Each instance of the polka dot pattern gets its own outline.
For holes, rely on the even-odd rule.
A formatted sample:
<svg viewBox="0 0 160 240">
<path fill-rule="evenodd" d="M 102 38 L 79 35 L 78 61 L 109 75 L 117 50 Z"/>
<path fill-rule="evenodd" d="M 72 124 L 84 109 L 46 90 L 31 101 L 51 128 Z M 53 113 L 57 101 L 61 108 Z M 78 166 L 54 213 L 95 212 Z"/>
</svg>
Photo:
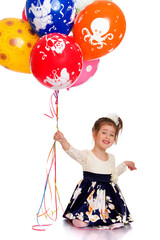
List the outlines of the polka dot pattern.
<svg viewBox="0 0 160 240">
<path fill-rule="evenodd" d="M 0 21 L 0 65 L 1 65 L 8 69 L 20 72 L 29 73 L 30 73 L 29 61 L 30 53 L 35 43 L 38 41 L 39 37 L 34 33 L 29 24 L 29 23 L 23 20 L 15 18 L 7 18 L 9 19 L 4 19 Z"/>
</svg>

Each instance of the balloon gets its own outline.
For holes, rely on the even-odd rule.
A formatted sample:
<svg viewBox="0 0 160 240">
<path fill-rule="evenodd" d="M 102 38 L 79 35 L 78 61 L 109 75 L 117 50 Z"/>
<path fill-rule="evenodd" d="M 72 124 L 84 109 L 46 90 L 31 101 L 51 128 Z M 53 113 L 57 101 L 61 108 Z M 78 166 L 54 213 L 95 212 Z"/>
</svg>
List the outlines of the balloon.
<svg viewBox="0 0 160 240">
<path fill-rule="evenodd" d="M 47 34 L 56 32 L 61 33 L 68 35 L 71 30 L 73 26 L 73 22 L 76 14 L 75 0 L 27 0 L 26 5 L 26 12 L 28 21 L 30 24 L 32 28 L 36 33 L 38 36 L 42 36 Z"/>
<path fill-rule="evenodd" d="M 97 70 L 98 65 L 100 60 L 99 59 L 95 59 L 95 60 L 88 61 L 84 61 L 83 64 L 82 70 L 80 75 L 74 84 L 70 86 L 73 87 L 78 86 L 84 83 L 90 79 L 95 73 Z"/>
<path fill-rule="evenodd" d="M 77 8 L 78 12 L 91 3 L 95 1 L 96 0 L 76 0 Z"/>
<path fill-rule="evenodd" d="M 88 5 L 94 2 L 95 1 L 97 0 L 76 0 L 77 8 L 77 12 L 79 12 L 80 11 Z M 109 0 L 111 1 L 113 0 Z"/>
<path fill-rule="evenodd" d="M 26 13 L 25 6 L 22 13 L 22 19 L 26 21 L 27 21 Z"/>
<path fill-rule="evenodd" d="M 31 53 L 30 60 L 31 71 L 38 81 L 44 85 L 52 89 L 56 89 L 56 90 L 70 87 L 74 83 L 78 77 L 82 69 L 82 53 L 77 43 L 74 42 L 73 38 L 63 34 L 57 33 L 53 33 L 44 36 L 40 38 L 33 48 Z"/>
<path fill-rule="evenodd" d="M 124 36 L 126 28 L 126 23 L 124 15 L 120 8 L 114 3 L 110 1 L 104 0 L 97 0 L 87 6 L 81 11 L 79 13 L 75 21 L 73 28 L 73 36 L 74 40 L 78 43 L 82 50 L 84 60 L 89 60 L 98 58 L 105 55 L 110 52 L 114 50 L 120 43 Z"/>
<path fill-rule="evenodd" d="M 34 33 L 29 24 L 29 23 L 21 19 L 13 18 L 8 18 L 0 21 L 0 65 L 1 65 L 8 69 L 19 72 L 26 73 L 32 73 L 30 72 L 29 61 L 30 53 L 33 46 L 37 41 L 39 39 L 37 35 Z"/>
</svg>

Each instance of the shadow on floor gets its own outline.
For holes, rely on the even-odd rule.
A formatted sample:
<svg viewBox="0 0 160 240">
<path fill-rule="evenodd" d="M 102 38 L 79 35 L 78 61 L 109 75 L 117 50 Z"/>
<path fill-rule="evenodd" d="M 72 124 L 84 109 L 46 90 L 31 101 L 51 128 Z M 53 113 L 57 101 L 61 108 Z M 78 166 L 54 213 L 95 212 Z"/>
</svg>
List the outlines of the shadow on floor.
<svg viewBox="0 0 160 240">
<path fill-rule="evenodd" d="M 127 225 L 121 228 L 112 230 L 106 230 L 100 229 L 102 230 L 90 228 L 82 229 L 78 229 L 73 227 L 67 220 L 63 220 L 63 224 L 64 230 L 66 234 L 66 236 L 77 240 L 81 239 L 86 240 L 100 240 L 98 239 L 105 240 L 119 240 L 123 238 L 128 232 L 132 230 L 132 229 L 131 225 Z"/>
</svg>

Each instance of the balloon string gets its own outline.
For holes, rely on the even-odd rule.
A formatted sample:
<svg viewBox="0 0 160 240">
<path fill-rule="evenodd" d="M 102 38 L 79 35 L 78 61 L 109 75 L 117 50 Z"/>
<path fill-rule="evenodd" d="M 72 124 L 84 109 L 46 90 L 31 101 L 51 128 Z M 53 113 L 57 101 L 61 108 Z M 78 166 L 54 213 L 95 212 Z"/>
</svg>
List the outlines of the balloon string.
<svg viewBox="0 0 160 240">
<path fill-rule="evenodd" d="M 48 214 L 48 212 L 49 208 L 47 211 L 46 206 L 45 195 L 44 198 L 44 207 L 46 214 L 47 212 L 46 217 L 49 217 L 51 220 L 56 221 L 57 215 L 56 213 L 56 218 L 54 219 L 49 216 L 54 214 L 53 213 L 51 210 L 52 213 L 50 214 Z M 55 165 L 55 151 L 56 147 L 54 144 L 53 150 L 53 154 L 51 168 L 52 170 L 53 162 Z M 49 179 L 48 180 L 49 187 L 51 199 L 52 201 L 52 188 L 51 190 Z M 58 213 L 57 212 L 57 208 L 56 199 L 55 202 L 56 210 L 54 212 Z M 55 143 L 56 145 L 56 142 Z M 56 195 L 56 192 L 55 193 Z"/>
<path fill-rule="evenodd" d="M 33 231 L 34 230 L 41 231 L 45 231 L 44 227 L 50 226 L 53 224 L 46 224 L 41 225 L 39 222 L 39 217 L 44 216 L 49 217 L 50 220 L 55 221 L 57 220 L 58 205 L 57 202 L 57 194 L 60 201 L 60 196 L 58 190 L 56 180 L 57 182 L 56 163 L 56 142 L 55 140 L 52 146 L 47 159 L 47 164 L 52 154 L 50 169 L 49 167 L 49 171 L 47 171 L 47 176 L 46 180 L 43 194 L 39 209 L 37 215 L 37 225 L 32 226 Z M 52 202 L 52 190 L 51 185 L 49 179 L 51 171 L 53 167 L 54 165 L 54 182 L 55 188 L 54 186 L 55 196 L 55 211 L 51 211 L 51 213 L 49 213 L 49 209 L 46 208 L 46 194 L 47 188 L 49 185 L 50 197 Z M 51 96 L 50 101 L 50 108 L 51 116 L 50 116 L 46 114 L 45 115 L 53 119 L 54 116 L 56 116 L 56 125 L 57 131 L 59 131 L 58 120 L 58 102 L 59 90 L 55 91 L 54 92 Z M 55 100 L 56 109 L 57 110 L 55 110 L 53 102 L 53 96 L 55 97 L 56 101 Z M 42 205 L 44 207 L 44 211 L 41 215 L 40 213 L 42 209 Z M 55 219 L 54 219 L 50 216 L 54 214 L 54 213 L 56 214 Z"/>
<path fill-rule="evenodd" d="M 55 90 L 53 94 L 51 95 L 49 104 L 51 116 L 47 115 L 49 114 L 43 114 L 46 116 L 52 119 L 54 118 L 54 115 L 57 119 L 58 121 L 58 115 L 57 117 L 58 113 L 58 110 L 57 112 L 58 108 L 58 100 L 59 90 Z M 57 109 L 55 110 L 53 102 L 53 98 L 54 96 L 56 100 L 55 103 Z"/>
<path fill-rule="evenodd" d="M 56 103 L 56 124 L 57 122 L 56 126 L 58 132 L 59 130 L 59 121 L 58 112 L 59 100 L 58 95 L 59 97 L 59 90 L 55 91 L 56 100 L 55 105 Z"/>
<path fill-rule="evenodd" d="M 39 222 L 39 217 L 44 216 L 49 217 L 50 220 L 55 221 L 57 220 L 57 214 L 58 210 L 57 201 L 57 196 L 58 194 L 58 198 L 60 202 L 60 197 L 57 186 L 56 181 L 56 179 L 54 179 L 55 185 L 55 206 L 56 210 L 50 214 L 48 213 L 49 209 L 48 210 L 46 209 L 45 196 L 47 188 L 47 186 L 49 183 L 49 176 L 54 163 L 55 163 L 55 155 L 54 155 L 52 159 L 52 162 L 49 170 L 47 174 L 47 178 L 46 181 L 43 195 L 39 209 L 37 215 L 37 224 L 39 225 L 36 225 L 32 226 L 32 229 L 38 231 L 45 231 L 45 229 L 43 227 L 51 226 L 53 224 L 46 224 L 41 225 Z M 53 145 L 49 154 L 48 158 L 50 158 L 51 153 L 54 151 L 55 154 L 55 147 L 56 142 L 54 142 L 54 145 Z M 43 203 L 44 205 L 45 212 L 41 214 L 40 213 Z M 50 215 L 54 215 L 52 214 L 56 213 L 56 216 L 54 220 Z M 52 196 L 52 191 L 51 194 Z"/>
<path fill-rule="evenodd" d="M 41 210 L 43 203 L 45 199 L 46 189 L 47 191 L 47 186 L 49 181 L 49 177 L 53 164 L 54 158 L 52 158 L 52 160 L 50 168 L 47 174 L 47 176 L 44 190 L 41 202 L 37 215 L 37 222 L 40 227 L 39 221 L 38 217 L 39 219 L 39 214 Z M 55 141 L 54 143 L 51 150 L 53 151 L 55 147 Z M 46 213 L 47 211 L 45 206 L 45 208 Z M 50 153 L 48 157 L 49 159 L 50 155 Z M 51 154 L 51 151 L 50 152 Z"/>
</svg>

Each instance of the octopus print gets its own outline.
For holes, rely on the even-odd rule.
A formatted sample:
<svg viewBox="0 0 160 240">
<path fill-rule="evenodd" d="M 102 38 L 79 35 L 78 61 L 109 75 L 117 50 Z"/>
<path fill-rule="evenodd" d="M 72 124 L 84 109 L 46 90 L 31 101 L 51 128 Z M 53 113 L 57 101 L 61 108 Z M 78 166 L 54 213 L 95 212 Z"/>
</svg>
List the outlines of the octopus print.
<svg viewBox="0 0 160 240">
<path fill-rule="evenodd" d="M 106 39 L 111 40 L 113 39 L 114 35 L 112 33 L 108 33 L 110 26 L 109 21 L 107 19 L 101 18 L 97 18 L 93 20 L 90 27 L 92 32 L 90 32 L 88 28 L 84 27 L 82 30 L 82 34 L 84 35 L 84 41 L 88 41 L 91 45 L 95 46 L 96 45 L 98 49 L 102 49 L 104 45 L 108 45 L 107 44 L 105 41 Z"/>
</svg>

